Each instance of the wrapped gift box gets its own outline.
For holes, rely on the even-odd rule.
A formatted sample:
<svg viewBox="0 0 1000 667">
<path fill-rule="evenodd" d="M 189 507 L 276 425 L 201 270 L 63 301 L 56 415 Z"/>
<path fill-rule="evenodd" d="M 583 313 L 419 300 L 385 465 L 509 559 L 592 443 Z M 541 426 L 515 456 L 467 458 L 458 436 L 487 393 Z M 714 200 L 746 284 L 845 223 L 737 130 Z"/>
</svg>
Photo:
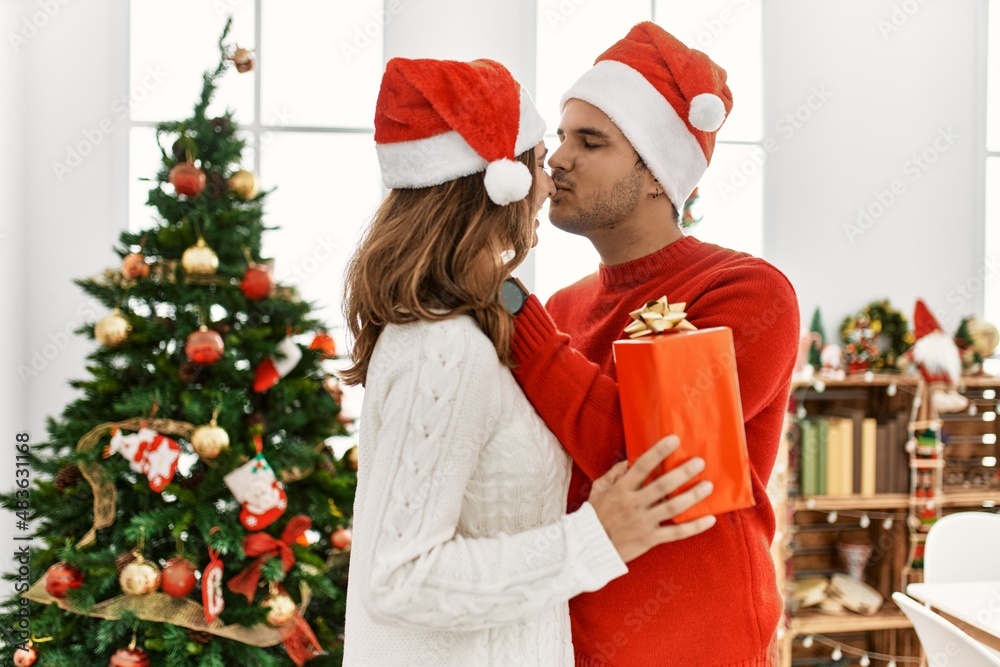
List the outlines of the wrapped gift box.
<svg viewBox="0 0 1000 667">
<path fill-rule="evenodd" d="M 673 519 L 676 524 L 710 514 L 715 515 L 754 506 L 732 331 L 727 326 L 696 330 L 683 319 L 679 324 L 675 317 L 665 329 L 654 316 L 645 321 L 651 328 L 631 326 L 625 330 L 637 338 L 613 343 L 628 459 L 631 464 L 664 436 L 675 434 L 680 438 L 680 446 L 651 477 L 656 477 L 696 456 L 705 459 L 706 468 L 700 475 L 672 495 L 681 493 L 702 480 L 714 482 L 712 495 Z M 636 311 L 633 315 L 637 324 L 643 321 Z M 667 310 L 666 300 L 661 298 L 662 312 Z"/>
</svg>

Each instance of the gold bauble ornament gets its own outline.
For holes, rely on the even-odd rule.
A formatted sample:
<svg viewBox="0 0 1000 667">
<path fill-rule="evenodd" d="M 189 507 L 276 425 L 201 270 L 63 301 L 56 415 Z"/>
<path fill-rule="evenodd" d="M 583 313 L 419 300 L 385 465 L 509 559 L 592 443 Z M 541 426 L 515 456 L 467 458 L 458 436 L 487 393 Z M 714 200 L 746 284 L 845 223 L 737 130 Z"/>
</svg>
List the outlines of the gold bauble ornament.
<svg viewBox="0 0 1000 667">
<path fill-rule="evenodd" d="M 117 307 L 112 313 L 104 317 L 96 324 L 94 332 L 96 340 L 103 345 L 110 347 L 116 346 L 126 340 L 131 327 L 127 319 L 121 315 L 120 311 Z"/>
<path fill-rule="evenodd" d="M 296 607 L 292 598 L 285 593 L 281 592 L 273 592 L 261 605 L 269 609 L 266 618 L 268 624 L 274 627 L 278 627 L 289 622 L 295 617 L 296 611 Z"/>
<path fill-rule="evenodd" d="M 231 443 L 227 432 L 222 428 L 217 425 L 216 419 L 214 416 L 209 424 L 198 427 L 191 436 L 191 442 L 194 450 L 202 459 L 214 459 Z"/>
<path fill-rule="evenodd" d="M 974 349 L 980 356 L 986 358 L 992 356 L 1000 343 L 1000 335 L 996 326 L 986 321 L 975 318 L 970 318 L 967 324 L 967 329 Z"/>
<path fill-rule="evenodd" d="M 241 169 L 236 172 L 230 177 L 228 182 L 230 190 L 239 198 L 245 200 L 253 199 L 259 193 L 256 175 L 246 170 Z"/>
<path fill-rule="evenodd" d="M 218 257 L 214 251 L 206 243 L 203 238 L 199 237 L 197 244 L 186 249 L 182 257 L 182 263 L 183 267 L 188 274 L 203 275 L 210 275 L 215 273 L 218 267 L 219 262 Z"/>
<path fill-rule="evenodd" d="M 159 567 L 154 563 L 146 560 L 138 553 L 135 560 L 127 565 L 122 571 L 119 577 L 121 588 L 126 595 L 139 597 L 147 595 L 155 591 L 159 588 L 161 580 L 161 573 Z"/>
</svg>

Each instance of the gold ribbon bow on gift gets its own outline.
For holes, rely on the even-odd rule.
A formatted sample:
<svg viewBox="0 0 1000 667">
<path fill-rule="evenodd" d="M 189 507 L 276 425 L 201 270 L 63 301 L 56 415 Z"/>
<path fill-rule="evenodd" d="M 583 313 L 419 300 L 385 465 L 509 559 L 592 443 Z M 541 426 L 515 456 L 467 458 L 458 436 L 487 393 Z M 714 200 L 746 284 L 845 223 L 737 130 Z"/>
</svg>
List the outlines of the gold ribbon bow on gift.
<svg viewBox="0 0 1000 667">
<path fill-rule="evenodd" d="M 633 339 L 648 335 L 669 332 L 697 330 L 697 328 L 687 320 L 684 310 L 686 302 L 669 304 L 665 295 L 664 296 L 657 300 L 647 302 L 643 308 L 631 312 L 630 315 L 634 320 L 623 330 Z"/>
</svg>

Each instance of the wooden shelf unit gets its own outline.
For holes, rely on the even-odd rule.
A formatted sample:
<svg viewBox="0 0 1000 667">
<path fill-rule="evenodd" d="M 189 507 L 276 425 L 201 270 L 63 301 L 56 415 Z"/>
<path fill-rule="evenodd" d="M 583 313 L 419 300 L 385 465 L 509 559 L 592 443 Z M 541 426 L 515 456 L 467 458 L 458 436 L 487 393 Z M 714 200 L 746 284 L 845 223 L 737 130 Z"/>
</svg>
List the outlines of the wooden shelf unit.
<svg viewBox="0 0 1000 667">
<path fill-rule="evenodd" d="M 794 635 L 825 634 L 873 631 L 878 630 L 900 629 L 912 627 L 905 615 L 891 601 L 886 605 L 875 615 L 868 616 L 856 614 L 844 615 L 834 615 L 808 609 L 793 615 L 791 619 L 791 628 Z"/>
<path fill-rule="evenodd" d="M 990 445 L 977 443 L 976 434 L 984 430 L 1000 433 L 999 422 L 936 415 L 932 407 L 931 392 L 939 387 L 925 384 L 918 375 L 858 374 L 839 380 L 828 379 L 793 382 L 792 393 L 799 403 L 807 405 L 811 416 L 824 414 L 823 407 L 850 405 L 867 409 L 872 414 L 908 410 L 910 438 L 930 428 L 939 436 L 936 459 L 919 458 L 911 452 L 909 464 L 910 493 L 882 493 L 872 496 L 819 496 L 790 498 L 781 494 L 781 487 L 793 482 L 798 472 L 789 467 L 789 448 L 795 446 L 788 436 L 797 417 L 789 413 L 769 494 L 775 506 L 779 529 L 772 549 L 780 585 L 787 587 L 788 562 L 798 562 L 800 575 L 828 572 L 838 568 L 835 542 L 841 532 L 853 540 L 869 536 L 878 553 L 870 560 L 865 579 L 883 594 L 885 602 L 878 614 L 867 616 L 852 613 L 828 614 L 811 608 L 788 614 L 781 644 L 781 666 L 790 666 L 793 655 L 806 657 L 806 650 L 794 641 L 804 635 L 863 635 L 871 645 L 889 647 L 881 651 L 901 655 L 919 655 L 919 645 L 908 621 L 891 600 L 891 591 L 905 590 L 905 584 L 922 581 L 922 570 L 913 567 L 915 555 L 926 539 L 926 526 L 918 527 L 920 514 L 932 507 L 937 518 L 952 511 L 1000 508 L 1000 488 L 944 489 L 943 476 L 957 461 L 976 462 Z M 1000 377 L 964 377 L 959 390 L 973 394 L 978 411 L 997 411 Z M 895 517 L 891 531 L 886 531 L 875 517 L 864 530 L 856 519 L 839 515 L 833 526 L 823 514 L 832 512 L 873 513 Z M 922 475 L 933 475 L 932 497 L 915 495 Z M 939 439 L 943 432 L 956 436 L 956 444 L 946 445 Z M 947 457 L 951 449 L 965 453 L 960 459 Z"/>
</svg>

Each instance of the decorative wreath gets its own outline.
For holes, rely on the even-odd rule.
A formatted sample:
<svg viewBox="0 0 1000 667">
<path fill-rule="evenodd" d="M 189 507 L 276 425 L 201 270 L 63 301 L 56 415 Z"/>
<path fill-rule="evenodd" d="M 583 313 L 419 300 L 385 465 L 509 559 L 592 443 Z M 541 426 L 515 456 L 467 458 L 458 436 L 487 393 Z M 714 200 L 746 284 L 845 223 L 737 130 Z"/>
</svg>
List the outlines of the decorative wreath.
<svg viewBox="0 0 1000 667">
<path fill-rule="evenodd" d="M 870 304 L 856 314 L 845 318 L 841 328 L 841 332 L 844 349 L 844 356 L 849 372 L 858 372 L 870 370 L 880 372 L 894 372 L 900 370 L 898 364 L 901 357 L 912 345 L 914 341 L 913 333 L 909 330 L 907 318 L 900 312 L 892 308 L 888 300 L 880 300 Z"/>
</svg>

